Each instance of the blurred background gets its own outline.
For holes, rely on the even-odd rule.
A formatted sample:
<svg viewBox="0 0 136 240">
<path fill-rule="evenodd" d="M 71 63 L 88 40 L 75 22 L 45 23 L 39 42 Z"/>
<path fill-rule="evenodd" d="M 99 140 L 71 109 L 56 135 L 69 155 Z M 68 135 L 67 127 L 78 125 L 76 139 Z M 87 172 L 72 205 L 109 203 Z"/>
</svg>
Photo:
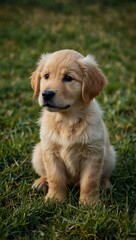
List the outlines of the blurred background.
<svg viewBox="0 0 136 240">
<path fill-rule="evenodd" d="M 35 66 L 35 62 L 42 52 L 52 52 L 60 49 L 71 48 L 81 52 L 84 55 L 90 53 L 94 54 L 110 80 L 120 81 L 127 80 L 132 80 L 133 76 L 132 72 L 135 59 L 135 17 L 135 1 L 100 0 L 52 0 L 48 1 L 44 0 L 5 0 L 0 2 L 0 38 L 1 44 L 0 48 L 1 66 L 4 72 L 9 74 L 11 78 L 15 74 L 16 78 L 21 76 L 26 77 Z"/>
</svg>

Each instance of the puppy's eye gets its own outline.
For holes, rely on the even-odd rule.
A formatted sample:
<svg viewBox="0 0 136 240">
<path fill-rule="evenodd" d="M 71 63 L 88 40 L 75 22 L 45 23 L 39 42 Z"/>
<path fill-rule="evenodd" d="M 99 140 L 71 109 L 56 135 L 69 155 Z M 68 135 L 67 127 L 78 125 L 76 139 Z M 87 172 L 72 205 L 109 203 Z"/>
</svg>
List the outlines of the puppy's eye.
<svg viewBox="0 0 136 240">
<path fill-rule="evenodd" d="M 71 82 L 73 79 L 71 76 L 67 75 L 66 74 L 63 78 L 63 81 L 66 82 Z"/>
<path fill-rule="evenodd" d="M 48 73 L 44 75 L 44 79 L 48 79 L 49 78 L 49 74 Z"/>
</svg>

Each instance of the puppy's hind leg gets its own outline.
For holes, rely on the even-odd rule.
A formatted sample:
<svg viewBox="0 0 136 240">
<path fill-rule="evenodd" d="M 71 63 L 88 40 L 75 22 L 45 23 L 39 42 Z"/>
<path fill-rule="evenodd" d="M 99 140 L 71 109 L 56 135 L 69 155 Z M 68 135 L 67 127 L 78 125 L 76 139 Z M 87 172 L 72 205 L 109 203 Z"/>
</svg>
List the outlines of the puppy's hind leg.
<svg viewBox="0 0 136 240">
<path fill-rule="evenodd" d="M 34 182 L 32 186 L 33 189 L 35 189 L 46 192 L 47 191 L 47 187 L 46 172 L 45 167 L 43 161 L 42 154 L 41 143 L 38 143 L 35 147 L 33 151 L 32 158 L 32 165 L 35 171 L 35 172 L 41 177 L 34 181 Z"/>
<path fill-rule="evenodd" d="M 113 146 L 110 145 L 107 149 L 106 155 L 104 161 L 102 173 L 101 183 L 100 186 L 101 184 L 101 189 L 113 188 L 112 187 L 112 185 L 109 179 L 114 168 L 115 168 L 116 158 L 116 153 L 113 147 Z"/>
</svg>

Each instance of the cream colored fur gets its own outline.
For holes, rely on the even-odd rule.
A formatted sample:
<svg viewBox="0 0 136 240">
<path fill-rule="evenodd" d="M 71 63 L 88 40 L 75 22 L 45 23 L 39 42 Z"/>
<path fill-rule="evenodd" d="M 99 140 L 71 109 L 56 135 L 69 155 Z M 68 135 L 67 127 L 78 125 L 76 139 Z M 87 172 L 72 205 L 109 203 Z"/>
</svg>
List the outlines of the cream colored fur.
<svg viewBox="0 0 136 240">
<path fill-rule="evenodd" d="M 36 172 L 41 177 L 34 183 L 33 187 L 39 189 L 46 190 L 48 185 L 48 191 L 45 200 L 52 199 L 61 203 L 66 197 L 67 191 L 67 185 L 71 185 L 80 184 L 80 203 L 84 203 L 91 204 L 97 202 L 99 198 L 99 191 L 100 187 L 105 188 L 110 187 L 110 183 L 109 178 L 115 165 L 115 152 L 110 143 L 107 130 L 102 118 L 102 111 L 95 98 L 102 90 L 107 82 L 105 77 L 99 68 L 95 60 L 92 56 L 85 57 L 76 51 L 70 50 L 62 50 L 51 54 L 43 54 L 39 60 L 37 69 L 32 75 L 32 87 L 34 90 L 34 97 L 38 97 L 38 100 L 41 107 L 45 104 L 41 93 L 45 90 L 52 90 L 56 93 L 52 103 L 56 108 L 48 107 L 43 107 L 42 114 L 39 122 L 40 126 L 40 142 L 35 146 L 32 157 L 32 165 Z M 64 82 L 63 79 L 64 75 L 69 75 L 74 79 L 70 82 Z M 44 75 L 48 73 L 50 78 L 46 79 L 45 80 Z M 67 105 L 71 106 L 67 109 L 62 109 Z"/>
</svg>

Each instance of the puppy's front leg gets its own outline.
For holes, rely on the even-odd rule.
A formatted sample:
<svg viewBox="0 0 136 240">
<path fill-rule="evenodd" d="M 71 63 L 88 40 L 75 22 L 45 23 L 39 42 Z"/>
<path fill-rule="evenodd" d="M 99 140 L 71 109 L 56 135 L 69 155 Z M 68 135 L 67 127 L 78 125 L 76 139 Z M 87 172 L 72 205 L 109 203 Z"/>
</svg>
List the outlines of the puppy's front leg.
<svg viewBox="0 0 136 240">
<path fill-rule="evenodd" d="M 80 198 L 79 202 L 85 204 L 90 204 L 98 202 L 99 198 L 99 187 L 101 175 L 102 167 L 102 159 L 98 159 L 98 161 L 95 157 L 95 159 L 91 158 L 90 160 L 86 160 L 83 165 L 81 172 L 80 185 Z"/>
<path fill-rule="evenodd" d="M 54 155 L 52 153 L 49 157 L 48 155 L 48 160 L 46 157 L 46 168 L 47 174 L 48 188 L 48 192 L 45 198 L 45 201 L 50 200 L 52 200 L 58 202 L 63 202 L 66 196 L 66 177 L 65 168 L 64 164 Z"/>
</svg>

